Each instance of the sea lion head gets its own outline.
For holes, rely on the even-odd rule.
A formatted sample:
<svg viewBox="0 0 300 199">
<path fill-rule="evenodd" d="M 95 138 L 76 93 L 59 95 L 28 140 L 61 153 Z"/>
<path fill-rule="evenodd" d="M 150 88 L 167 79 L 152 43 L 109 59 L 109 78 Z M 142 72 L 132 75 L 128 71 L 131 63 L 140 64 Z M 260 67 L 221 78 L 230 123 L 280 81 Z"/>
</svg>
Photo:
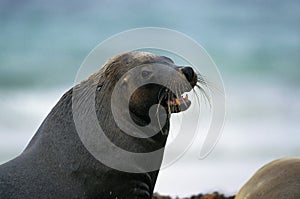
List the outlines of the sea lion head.
<svg viewBox="0 0 300 199">
<path fill-rule="evenodd" d="M 169 129 L 169 120 L 172 113 L 178 113 L 186 110 L 190 107 L 191 103 L 187 95 L 183 96 L 184 93 L 191 91 L 194 87 L 203 88 L 197 84 L 203 82 L 198 74 L 189 66 L 178 66 L 168 57 L 156 55 L 151 53 L 135 51 L 118 55 L 108 60 L 99 71 L 91 76 L 77 87 L 75 89 L 84 91 L 79 96 L 79 101 L 77 104 L 81 106 L 91 99 L 95 99 L 94 105 L 100 125 L 107 134 L 108 137 L 117 145 L 122 145 L 124 140 L 126 140 L 125 147 L 137 149 L 139 147 L 132 147 L 128 143 L 144 145 L 142 139 L 138 141 L 135 139 L 142 138 L 155 138 L 153 139 L 147 139 L 147 144 L 149 140 L 155 141 L 159 140 L 160 144 L 147 147 L 150 151 L 158 148 L 164 146 Z M 87 117 L 82 112 L 89 111 L 90 108 L 81 107 L 82 111 L 80 112 L 79 117 Z M 88 94 L 88 92 L 96 92 L 95 96 Z M 124 132 L 132 137 L 123 137 Z M 90 89 L 96 86 L 96 90 Z M 115 143 L 114 141 L 121 143 L 122 144 Z"/>
<path fill-rule="evenodd" d="M 143 52 L 130 52 L 118 56 L 108 61 L 104 66 L 105 69 L 104 74 L 110 80 L 106 83 L 118 93 L 114 107 L 119 107 L 120 111 L 129 107 L 129 112 L 133 120 L 143 126 L 149 124 L 151 121 L 151 117 L 148 112 L 154 107 L 155 114 L 161 113 L 162 114 L 166 113 L 169 119 L 171 113 L 178 113 L 187 110 L 190 106 L 192 102 L 188 99 L 188 95 L 182 96 L 183 93 L 191 91 L 196 85 L 198 81 L 198 76 L 191 66 L 177 66 L 170 58 L 149 53 Z M 157 105 L 161 106 L 159 109 Z"/>
</svg>

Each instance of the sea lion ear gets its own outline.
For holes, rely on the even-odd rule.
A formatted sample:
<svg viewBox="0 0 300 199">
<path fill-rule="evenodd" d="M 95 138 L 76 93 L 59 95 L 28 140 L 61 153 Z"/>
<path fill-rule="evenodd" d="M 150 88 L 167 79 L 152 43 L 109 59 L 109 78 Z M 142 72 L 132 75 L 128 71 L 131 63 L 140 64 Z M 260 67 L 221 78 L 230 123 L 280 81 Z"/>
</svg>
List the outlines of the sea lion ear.
<svg viewBox="0 0 300 199">
<path fill-rule="evenodd" d="M 103 85 L 104 84 L 98 84 L 97 87 L 97 91 L 100 91 Z"/>
</svg>

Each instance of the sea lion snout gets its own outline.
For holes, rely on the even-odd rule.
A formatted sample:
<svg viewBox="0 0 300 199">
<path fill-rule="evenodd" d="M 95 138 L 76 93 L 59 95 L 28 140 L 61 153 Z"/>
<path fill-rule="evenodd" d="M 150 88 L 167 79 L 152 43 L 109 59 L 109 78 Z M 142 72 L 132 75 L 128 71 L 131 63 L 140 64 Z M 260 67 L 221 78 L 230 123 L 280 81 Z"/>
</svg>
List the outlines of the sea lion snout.
<svg viewBox="0 0 300 199">
<path fill-rule="evenodd" d="M 193 68 L 189 66 L 185 66 L 183 67 L 179 67 L 179 71 L 185 76 L 186 80 L 190 83 L 191 87 L 194 87 L 196 85 L 197 81 L 197 75 Z"/>
<path fill-rule="evenodd" d="M 193 68 L 189 67 L 184 67 L 180 69 L 185 76 L 188 81 L 191 82 L 193 80 L 195 72 L 194 74 L 194 72 Z"/>
</svg>

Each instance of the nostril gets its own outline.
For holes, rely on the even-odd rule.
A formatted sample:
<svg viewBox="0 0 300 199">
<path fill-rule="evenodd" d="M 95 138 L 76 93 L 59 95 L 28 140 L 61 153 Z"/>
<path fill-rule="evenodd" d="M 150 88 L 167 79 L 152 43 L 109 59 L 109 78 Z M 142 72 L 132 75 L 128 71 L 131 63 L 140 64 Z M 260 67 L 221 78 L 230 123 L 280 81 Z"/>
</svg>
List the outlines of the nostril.
<svg viewBox="0 0 300 199">
<path fill-rule="evenodd" d="M 185 75 L 186 79 L 190 82 L 192 82 L 194 77 L 194 71 L 192 67 L 183 67 L 181 70 L 184 75 Z"/>
</svg>

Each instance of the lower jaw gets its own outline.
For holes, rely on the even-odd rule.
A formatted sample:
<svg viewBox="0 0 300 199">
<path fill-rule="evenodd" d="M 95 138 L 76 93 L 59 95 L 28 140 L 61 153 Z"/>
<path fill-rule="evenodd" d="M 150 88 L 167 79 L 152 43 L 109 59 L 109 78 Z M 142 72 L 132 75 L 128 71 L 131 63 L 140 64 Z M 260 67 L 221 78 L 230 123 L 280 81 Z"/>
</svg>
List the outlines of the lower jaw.
<svg viewBox="0 0 300 199">
<path fill-rule="evenodd" d="M 166 108 L 169 110 L 166 110 L 170 113 L 178 113 L 188 110 L 190 106 L 190 104 L 184 105 L 186 104 L 182 104 L 178 105 L 173 105 Z"/>
<path fill-rule="evenodd" d="M 171 107 L 172 113 L 178 113 L 188 110 L 191 104 L 191 101 L 188 100 L 183 103 L 177 104 L 179 105 L 174 105 Z"/>
</svg>

